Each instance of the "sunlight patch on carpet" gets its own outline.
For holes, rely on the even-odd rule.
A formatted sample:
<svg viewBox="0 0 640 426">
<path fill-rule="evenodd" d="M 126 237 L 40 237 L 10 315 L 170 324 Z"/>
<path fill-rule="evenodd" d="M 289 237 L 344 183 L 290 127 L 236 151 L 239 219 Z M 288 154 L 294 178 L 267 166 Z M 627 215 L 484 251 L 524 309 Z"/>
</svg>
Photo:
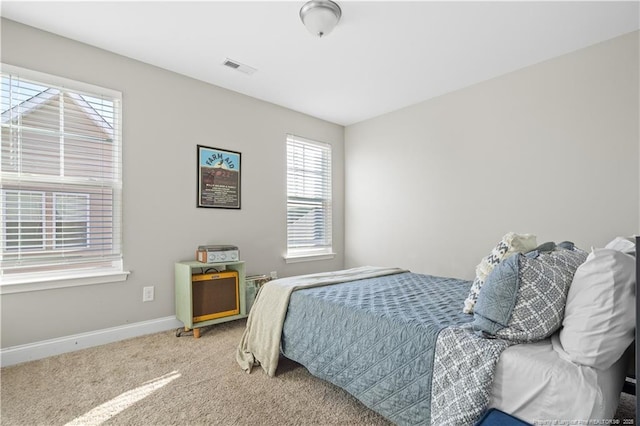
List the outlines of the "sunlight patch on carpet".
<svg viewBox="0 0 640 426">
<path fill-rule="evenodd" d="M 66 424 L 65 426 L 88 426 L 99 425 L 123 411 L 140 400 L 146 397 L 182 375 L 175 371 L 147 382 L 141 386 L 121 394 L 109 401 L 95 408 Z"/>
</svg>

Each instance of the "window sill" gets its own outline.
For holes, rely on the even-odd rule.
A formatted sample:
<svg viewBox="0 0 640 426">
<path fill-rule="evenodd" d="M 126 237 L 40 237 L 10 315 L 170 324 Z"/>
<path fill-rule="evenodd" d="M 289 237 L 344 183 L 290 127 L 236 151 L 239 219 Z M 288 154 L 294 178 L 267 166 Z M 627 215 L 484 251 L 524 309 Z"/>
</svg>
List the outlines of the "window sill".
<svg viewBox="0 0 640 426">
<path fill-rule="evenodd" d="M 320 254 L 295 255 L 288 255 L 284 256 L 285 261 L 287 264 L 292 263 L 306 262 L 310 261 L 329 260 L 335 258 L 335 253 L 324 253 Z"/>
<path fill-rule="evenodd" d="M 39 279 L 21 280 L 4 280 L 0 286 L 0 294 L 11 294 L 63 288 L 90 285 L 101 284 L 125 281 L 130 273 L 129 271 L 121 271 L 117 272 L 98 272 L 74 276 L 69 274 Z"/>
</svg>

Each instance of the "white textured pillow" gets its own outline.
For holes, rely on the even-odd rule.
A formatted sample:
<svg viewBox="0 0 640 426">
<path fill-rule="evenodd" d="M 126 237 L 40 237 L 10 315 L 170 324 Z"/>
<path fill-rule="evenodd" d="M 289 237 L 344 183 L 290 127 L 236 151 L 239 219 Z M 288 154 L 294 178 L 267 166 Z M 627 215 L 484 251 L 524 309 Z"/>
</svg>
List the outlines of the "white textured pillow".
<svg viewBox="0 0 640 426">
<path fill-rule="evenodd" d="M 537 245 L 536 240 L 536 236 L 531 234 L 519 234 L 512 232 L 508 232 L 492 250 L 490 254 L 482 259 L 476 268 L 476 276 L 470 289 L 469 295 L 464 302 L 463 313 L 472 314 L 480 291 L 487 277 L 498 264 L 505 259 L 516 253 L 523 253 L 534 249 Z"/>
<path fill-rule="evenodd" d="M 622 237 L 617 237 L 607 244 L 604 248 L 614 249 L 622 252 L 628 254 L 635 255 L 636 248 L 634 242 L 628 238 Z"/>
<path fill-rule="evenodd" d="M 617 361 L 634 339 L 635 319 L 635 258 L 620 251 L 606 248 L 600 249 L 593 249 L 587 259 L 576 271 L 568 294 L 563 326 L 559 334 L 560 341 L 570 360 L 576 363 L 602 369 L 608 368 Z"/>
</svg>

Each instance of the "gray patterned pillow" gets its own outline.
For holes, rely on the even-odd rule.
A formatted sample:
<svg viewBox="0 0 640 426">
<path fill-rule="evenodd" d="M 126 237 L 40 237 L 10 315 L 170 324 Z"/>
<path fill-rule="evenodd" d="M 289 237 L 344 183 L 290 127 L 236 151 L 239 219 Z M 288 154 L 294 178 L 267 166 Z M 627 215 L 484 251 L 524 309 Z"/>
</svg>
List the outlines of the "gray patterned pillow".
<svg viewBox="0 0 640 426">
<path fill-rule="evenodd" d="M 493 336 L 516 342 L 529 342 L 543 339 L 554 333 L 561 325 L 564 313 L 568 291 L 576 270 L 586 259 L 587 253 L 581 250 L 560 248 L 549 252 L 534 251 L 513 256 L 500 263 L 487 278 L 474 310 L 473 328 Z"/>
</svg>

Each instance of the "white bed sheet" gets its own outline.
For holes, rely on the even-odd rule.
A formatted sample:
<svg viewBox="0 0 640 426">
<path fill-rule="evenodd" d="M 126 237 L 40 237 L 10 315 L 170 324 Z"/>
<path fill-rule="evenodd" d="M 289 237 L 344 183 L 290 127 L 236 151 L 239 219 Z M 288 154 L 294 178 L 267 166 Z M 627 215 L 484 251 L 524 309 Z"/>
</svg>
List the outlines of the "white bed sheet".
<svg viewBox="0 0 640 426">
<path fill-rule="evenodd" d="M 533 424 L 550 424 L 547 420 L 564 420 L 611 419 L 615 413 L 626 374 L 627 360 L 624 356 L 610 368 L 606 370 L 599 370 L 585 366 L 579 366 L 563 359 L 554 349 L 550 338 L 536 343 L 516 345 L 508 348 L 502 353 L 496 368 L 490 403 L 490 407 L 494 407 Z"/>
</svg>

